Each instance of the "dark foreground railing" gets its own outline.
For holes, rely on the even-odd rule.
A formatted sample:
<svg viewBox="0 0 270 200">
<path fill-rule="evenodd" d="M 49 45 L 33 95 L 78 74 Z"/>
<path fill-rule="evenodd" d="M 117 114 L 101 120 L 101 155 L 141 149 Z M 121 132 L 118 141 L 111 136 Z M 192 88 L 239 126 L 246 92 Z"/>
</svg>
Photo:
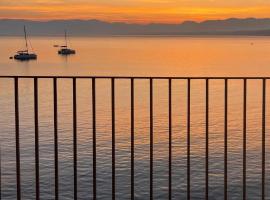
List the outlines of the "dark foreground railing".
<svg viewBox="0 0 270 200">
<path fill-rule="evenodd" d="M 136 80 L 141 79 L 148 80 L 150 86 L 149 90 L 150 98 L 149 113 L 150 111 L 150 131 L 149 135 L 150 141 L 150 168 L 149 172 L 150 176 L 149 194 L 149 198 L 153 200 L 153 178 L 154 168 L 153 161 L 154 157 L 153 150 L 154 137 L 153 124 L 154 113 L 153 106 L 153 85 L 155 80 L 162 79 L 168 81 L 168 111 L 169 115 L 168 124 L 169 143 L 168 158 L 168 199 L 172 199 L 172 82 L 177 79 L 187 81 L 187 139 L 186 143 L 187 151 L 186 170 L 187 178 L 187 199 L 191 199 L 191 122 L 191 81 L 196 80 L 205 80 L 205 139 L 205 199 L 209 199 L 209 86 L 212 80 L 224 80 L 224 174 L 224 200 L 228 199 L 228 91 L 228 82 L 231 80 L 243 80 L 243 140 L 242 146 L 243 150 L 242 177 L 242 198 L 246 200 L 247 188 L 247 82 L 252 79 L 261 81 L 262 99 L 261 105 L 262 109 L 261 117 L 262 119 L 261 173 L 261 199 L 265 199 L 266 142 L 266 83 L 269 77 L 175 77 L 108 77 L 104 76 L 100 77 L 86 76 L 30 76 L 0 76 L 1 80 L 10 79 L 14 79 L 15 121 L 16 155 L 16 172 L 17 194 L 17 199 L 21 200 L 21 179 L 20 138 L 19 89 L 19 79 L 34 79 L 34 113 L 35 135 L 35 185 L 36 199 L 40 199 L 39 138 L 39 112 L 38 105 L 39 101 L 38 94 L 38 83 L 39 79 L 52 79 L 53 83 L 54 117 L 54 157 L 55 189 L 55 199 L 59 199 L 59 174 L 58 151 L 58 98 L 57 87 L 58 79 L 72 79 L 73 83 L 73 164 L 74 186 L 74 199 L 77 199 L 78 190 L 77 179 L 77 100 L 77 79 L 88 79 L 92 81 L 92 118 L 93 142 L 92 146 L 93 160 L 92 173 L 93 183 L 93 191 L 92 198 L 97 199 L 97 168 L 96 121 L 96 79 L 109 79 L 111 82 L 111 115 L 112 125 L 111 129 L 112 139 L 111 161 L 112 187 L 111 195 L 112 199 L 116 199 L 116 161 L 115 154 L 116 150 L 115 139 L 115 80 L 122 79 L 130 80 L 130 94 L 131 100 L 130 104 L 131 116 L 131 133 L 130 150 L 131 154 L 130 159 L 131 166 L 130 183 L 130 199 L 135 199 L 134 178 L 134 95 L 134 87 Z"/>
</svg>

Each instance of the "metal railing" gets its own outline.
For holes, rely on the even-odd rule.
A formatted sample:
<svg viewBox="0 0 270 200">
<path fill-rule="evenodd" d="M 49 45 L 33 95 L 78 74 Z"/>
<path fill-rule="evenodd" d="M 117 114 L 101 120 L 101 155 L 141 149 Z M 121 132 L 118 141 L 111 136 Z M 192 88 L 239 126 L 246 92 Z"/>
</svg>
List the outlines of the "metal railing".
<svg viewBox="0 0 270 200">
<path fill-rule="evenodd" d="M 243 151 L 242 158 L 242 199 L 247 199 L 247 115 L 247 82 L 251 79 L 261 81 L 262 96 L 261 109 L 262 127 L 261 138 L 262 136 L 261 154 L 262 158 L 261 163 L 261 191 L 260 198 L 264 200 L 266 195 L 265 185 L 266 169 L 266 86 L 267 81 L 270 77 L 123 77 L 101 76 L 0 76 L 0 80 L 7 79 L 12 79 L 14 83 L 15 133 L 16 141 L 16 173 L 17 199 L 21 200 L 21 167 L 20 136 L 19 89 L 19 79 L 30 79 L 34 80 L 34 102 L 35 146 L 35 185 L 36 199 L 40 199 L 39 148 L 39 110 L 38 105 L 39 101 L 38 94 L 39 87 L 38 84 L 40 79 L 51 79 L 53 83 L 54 133 L 54 152 L 55 200 L 59 199 L 59 184 L 58 131 L 58 93 L 57 91 L 59 79 L 72 79 L 73 109 L 73 155 L 74 199 L 78 199 L 77 168 L 78 167 L 77 154 L 77 79 L 88 79 L 92 81 L 92 127 L 92 142 L 93 164 L 92 168 L 93 188 L 92 199 L 97 199 L 97 160 L 96 105 L 96 79 L 109 79 L 111 82 L 111 138 L 112 145 L 111 153 L 111 167 L 112 185 L 111 198 L 116 200 L 116 161 L 115 154 L 116 150 L 115 141 L 115 136 L 116 132 L 115 125 L 115 80 L 122 79 L 130 80 L 130 104 L 131 122 L 130 161 L 131 168 L 130 171 L 130 199 L 135 199 L 135 185 L 134 158 L 135 152 L 134 133 L 134 100 L 135 96 L 134 91 L 134 86 L 137 79 L 149 80 L 149 87 L 150 103 L 149 107 L 150 125 L 149 142 L 150 158 L 149 163 L 150 167 L 149 172 L 150 177 L 149 184 L 149 198 L 154 199 L 153 192 L 154 156 L 153 151 L 154 137 L 153 122 L 154 118 L 153 99 L 153 82 L 160 79 L 168 81 L 168 128 L 168 144 L 169 148 L 168 153 L 168 199 L 172 199 L 172 102 L 172 82 L 175 80 L 182 80 L 187 82 L 187 135 L 186 146 L 187 150 L 186 161 L 186 169 L 187 181 L 186 185 L 187 199 L 191 199 L 191 123 L 191 82 L 194 80 L 205 80 L 205 86 L 205 170 L 204 190 L 205 194 L 204 199 L 209 199 L 209 102 L 209 86 L 212 80 L 224 80 L 224 174 L 224 200 L 228 199 L 228 102 L 228 82 L 231 80 L 243 80 L 243 140 L 242 147 Z"/>
</svg>

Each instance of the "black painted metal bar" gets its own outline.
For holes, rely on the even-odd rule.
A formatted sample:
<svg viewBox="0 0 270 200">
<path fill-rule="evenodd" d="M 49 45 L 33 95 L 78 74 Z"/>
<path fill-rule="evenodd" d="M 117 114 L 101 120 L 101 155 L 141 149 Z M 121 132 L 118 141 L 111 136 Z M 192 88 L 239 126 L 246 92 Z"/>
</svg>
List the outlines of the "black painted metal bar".
<svg viewBox="0 0 270 200">
<path fill-rule="evenodd" d="M 96 177 L 96 80 L 94 77 L 92 80 L 92 122 L 93 140 L 92 138 L 93 146 L 93 180 L 93 200 L 96 200 L 97 196 L 97 191 L 96 182 L 97 184 Z"/>
<path fill-rule="evenodd" d="M 169 178 L 168 182 L 169 182 L 168 186 L 169 200 L 173 199 L 172 198 L 172 81 L 173 80 L 169 79 L 169 85 L 168 83 L 169 89 L 168 87 L 169 93 L 168 101 L 169 107 L 169 111 L 168 115 L 169 119 L 169 156 L 169 164 L 168 162 L 169 168 Z"/>
<path fill-rule="evenodd" d="M 14 88 L 15 106 L 15 129 L 16 147 L 16 178 L 17 200 L 21 200 L 21 173 L 20 168 L 21 170 L 20 163 L 20 140 L 19 123 L 19 92 L 18 83 L 18 79 L 16 76 L 14 79 Z"/>
<path fill-rule="evenodd" d="M 77 96 L 77 89 L 76 78 L 73 78 L 73 163 L 74 187 L 74 199 L 76 200 L 77 198 Z"/>
<path fill-rule="evenodd" d="M 38 113 L 39 115 L 38 106 L 38 78 L 34 78 L 34 110 L 35 128 L 35 178 L 36 184 L 35 182 L 36 192 L 36 200 L 39 200 L 40 198 L 40 183 L 39 166 L 39 126 Z"/>
<path fill-rule="evenodd" d="M 228 186 L 227 179 L 228 179 L 227 174 L 228 168 L 227 170 L 228 157 L 227 159 L 228 151 L 228 81 L 229 80 L 225 79 L 225 86 L 224 91 L 225 89 L 224 102 L 224 136 L 224 200 L 227 200 L 228 196 L 227 195 L 227 184 Z"/>
<path fill-rule="evenodd" d="M 1 143 L 0 150 L 0 200 L 2 199 L 2 147 L 1 149 L 2 145 Z"/>
<path fill-rule="evenodd" d="M 265 161 L 266 153 L 266 141 L 265 143 L 266 137 L 266 79 L 263 79 L 263 83 L 262 102 L 262 169 L 261 192 L 261 199 L 264 200 L 265 198 L 265 169 L 266 165 Z"/>
<path fill-rule="evenodd" d="M 2 145 L 1 143 L 0 150 L 0 200 L 2 199 L 2 147 L 1 149 Z"/>
<path fill-rule="evenodd" d="M 243 192 L 242 197 L 243 195 L 243 200 L 247 199 L 246 198 L 246 164 L 247 166 L 246 159 L 246 155 L 247 137 L 247 81 L 248 80 L 244 79 L 244 86 L 243 91 L 244 89 L 243 100 Z"/>
<path fill-rule="evenodd" d="M 59 198 L 59 172 L 58 155 L 58 103 L 57 86 L 57 78 L 53 78 L 53 90 L 54 108 L 54 161 L 55 179 L 55 200 L 58 200 Z"/>
<path fill-rule="evenodd" d="M 150 200 L 153 200 L 153 158 L 153 147 L 154 143 L 153 130 L 153 79 L 150 79 Z"/>
<path fill-rule="evenodd" d="M 1 143 L 0 150 L 0 200 L 2 199 L 2 145 Z"/>
<path fill-rule="evenodd" d="M 134 79 L 131 79 L 131 200 L 133 200 L 135 199 L 135 195 L 134 180 L 134 136 L 135 138 L 134 133 Z"/>
<path fill-rule="evenodd" d="M 115 179 L 115 80 L 113 77 L 111 80 L 111 109 L 112 117 L 111 115 L 112 125 L 112 200 L 115 200 L 115 190 L 116 186 Z"/>
<path fill-rule="evenodd" d="M 206 108 L 205 112 L 206 116 L 204 117 L 206 118 L 205 125 L 205 144 L 205 200 L 208 200 L 209 196 L 209 79 L 206 79 Z"/>
<path fill-rule="evenodd" d="M 191 116 L 190 118 L 191 110 L 191 81 L 189 78 L 187 81 L 187 199 L 190 200 L 191 198 L 191 181 L 190 164 L 190 160 L 191 142 L 191 121 L 190 123 Z"/>
</svg>

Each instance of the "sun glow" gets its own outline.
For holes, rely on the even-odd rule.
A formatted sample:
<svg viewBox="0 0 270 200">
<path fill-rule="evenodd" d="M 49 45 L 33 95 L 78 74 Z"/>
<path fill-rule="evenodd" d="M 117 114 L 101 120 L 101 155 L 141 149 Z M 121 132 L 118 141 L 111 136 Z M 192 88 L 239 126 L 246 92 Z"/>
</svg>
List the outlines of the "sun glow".
<svg viewBox="0 0 270 200">
<path fill-rule="evenodd" d="M 32 0 L 23 1 L 7 0 L 1 0 L 0 5 L 0 18 L 41 20 L 62 19 L 98 19 L 112 22 L 145 23 L 157 22 L 168 23 L 178 23 L 187 20 L 201 21 L 211 19 L 222 19 L 234 17 L 244 18 L 248 17 L 265 18 L 270 17 L 270 2 L 263 0 L 259 1 L 253 0 L 225 0 L 207 0 L 200 2 L 193 0 L 188 1 L 178 0 L 125 0 L 125 2 L 117 0 L 103 0 L 99 1 L 91 0 L 86 1 L 84 0 L 59 0 L 55 1 L 41 0 L 36 1 Z"/>
</svg>

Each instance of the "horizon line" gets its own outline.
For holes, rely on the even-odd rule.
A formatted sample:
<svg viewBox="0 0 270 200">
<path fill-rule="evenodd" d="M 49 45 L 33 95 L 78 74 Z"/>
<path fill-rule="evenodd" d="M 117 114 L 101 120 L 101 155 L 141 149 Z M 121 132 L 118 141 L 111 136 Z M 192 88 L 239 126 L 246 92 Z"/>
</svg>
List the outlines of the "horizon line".
<svg viewBox="0 0 270 200">
<path fill-rule="evenodd" d="M 186 20 L 178 23 L 174 23 L 156 22 L 140 23 L 136 22 L 115 21 L 111 21 L 101 20 L 95 18 L 83 19 L 74 18 L 70 19 L 58 18 L 60 19 L 54 18 L 56 19 L 47 19 L 49 20 L 43 19 L 35 19 L 17 18 L 0 18 L 0 20 L 12 20 L 16 21 L 17 20 L 33 22 L 42 22 L 47 23 L 45 22 L 62 21 L 95 21 L 107 23 L 112 24 L 118 23 L 134 25 L 148 25 L 155 24 L 174 25 L 180 25 L 189 22 L 200 24 L 201 23 L 212 21 L 217 21 L 236 20 L 246 20 L 250 19 L 259 20 L 263 20 L 270 19 L 270 17 L 263 18 L 249 17 L 244 18 L 234 17 L 228 17 L 230 18 L 225 18 L 209 19 L 200 21 L 192 20 Z"/>
</svg>

